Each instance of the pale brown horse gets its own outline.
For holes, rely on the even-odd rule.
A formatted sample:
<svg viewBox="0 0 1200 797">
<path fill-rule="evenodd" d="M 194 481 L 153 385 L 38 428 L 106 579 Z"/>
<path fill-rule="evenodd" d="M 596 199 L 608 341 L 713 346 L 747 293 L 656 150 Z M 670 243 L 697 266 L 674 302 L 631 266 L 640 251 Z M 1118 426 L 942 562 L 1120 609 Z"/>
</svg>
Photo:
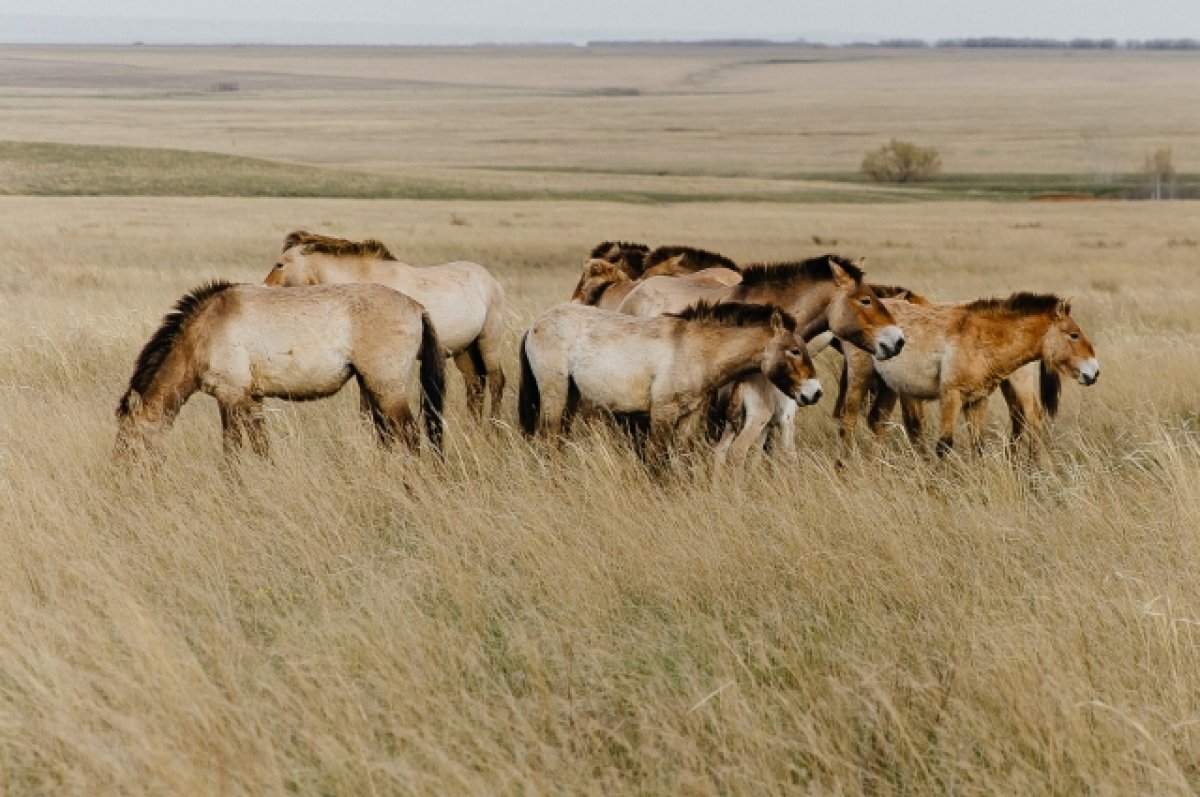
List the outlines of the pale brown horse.
<svg viewBox="0 0 1200 797">
<path fill-rule="evenodd" d="M 797 262 L 753 265 L 742 268 L 742 283 L 729 287 L 696 286 L 683 280 L 649 279 L 633 290 L 621 305 L 621 311 L 648 314 L 672 309 L 689 300 L 749 302 L 774 304 L 785 308 L 797 321 L 806 341 L 828 330 L 882 357 L 895 355 L 904 345 L 904 335 L 865 281 L 860 264 L 832 254 Z M 773 421 L 787 452 L 794 450 L 794 419 L 797 406 L 791 397 L 776 393 L 768 381 L 754 374 L 722 390 L 714 404 L 713 421 L 720 440 L 717 453 L 739 463 L 763 440 Z"/>
<path fill-rule="evenodd" d="M 441 448 L 444 360 L 432 321 L 420 304 L 390 288 L 374 284 L 327 285 L 281 290 L 218 281 L 202 285 L 179 299 L 139 355 L 128 387 L 117 406 L 118 452 L 136 453 L 167 430 L 188 398 L 198 390 L 213 396 L 219 405 L 226 456 L 234 454 L 248 435 L 253 450 L 264 457 L 268 452 L 262 399 L 308 400 L 331 396 L 353 377 L 357 381 L 382 445 L 390 446 L 397 437 L 415 451 L 420 439 L 408 396 L 414 362 L 420 360 L 421 401 L 427 436 L 436 451 Z"/>
<path fill-rule="evenodd" d="M 1043 371 L 1068 375 L 1085 385 L 1095 384 L 1100 372 L 1093 347 L 1070 314 L 1070 302 L 1053 295 L 1018 293 L 1003 299 L 983 299 L 972 302 L 918 305 L 898 298 L 883 300 L 905 329 L 909 343 L 902 354 L 886 361 L 871 361 L 860 353 L 846 349 L 848 383 L 840 409 L 840 434 L 845 452 L 858 417 L 865 386 L 873 371 L 897 395 L 920 401 L 939 400 L 941 416 L 937 450 L 942 455 L 953 445 L 954 424 L 960 413 L 965 417 L 973 446 L 979 447 L 987 396 L 1020 368 L 1040 360 Z M 1042 403 L 1057 403 L 1056 381 L 1048 378 Z M 920 426 L 906 409 L 906 424 L 911 434 L 918 434 Z"/>
<path fill-rule="evenodd" d="M 402 292 L 425 307 L 436 328 L 446 355 L 452 357 L 465 378 L 468 405 L 477 416 L 483 413 L 485 395 L 490 389 L 492 417 L 498 417 L 505 381 L 500 358 L 500 344 L 504 329 L 505 295 L 500 285 L 484 267 L 470 261 L 458 261 L 420 269 L 398 261 L 382 242 L 372 239 L 353 241 L 297 230 L 285 237 L 282 254 L 263 282 L 266 286 L 285 287 L 331 283 L 376 282 Z"/>
<path fill-rule="evenodd" d="M 763 305 L 700 303 L 677 314 L 641 318 L 567 302 L 544 312 L 523 336 L 520 344 L 521 378 L 519 401 L 520 424 L 526 433 L 556 438 L 568 429 L 580 398 L 618 413 L 648 413 L 650 420 L 650 445 L 659 452 L 697 427 L 699 411 L 710 393 L 723 384 L 751 373 L 760 373 L 781 390 L 807 404 L 820 395 L 820 385 L 793 318 L 779 308 Z"/>
</svg>

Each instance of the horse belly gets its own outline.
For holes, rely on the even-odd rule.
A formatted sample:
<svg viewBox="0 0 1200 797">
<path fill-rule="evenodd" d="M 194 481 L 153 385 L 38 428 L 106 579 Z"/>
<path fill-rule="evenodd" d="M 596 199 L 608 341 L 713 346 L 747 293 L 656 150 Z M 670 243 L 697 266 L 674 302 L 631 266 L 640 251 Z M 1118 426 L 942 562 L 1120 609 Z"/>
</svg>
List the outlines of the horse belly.
<svg viewBox="0 0 1200 797">
<path fill-rule="evenodd" d="M 905 352 L 886 361 L 874 360 L 874 369 L 890 388 L 903 395 L 924 399 L 935 399 L 939 397 L 941 355 L 935 357 L 907 358 Z"/>
<path fill-rule="evenodd" d="M 615 412 L 643 412 L 649 409 L 653 372 L 634 358 L 633 362 L 615 357 L 581 357 L 572 363 L 571 375 L 582 397 L 595 404 L 601 405 Z"/>
<path fill-rule="evenodd" d="M 261 361 L 252 367 L 253 381 L 253 392 L 257 395 L 298 399 L 326 397 L 337 392 L 351 376 L 351 365 L 343 358 L 325 357 L 315 359 L 297 356 L 291 353 L 285 353 L 272 356 Z"/>
<path fill-rule="evenodd" d="M 410 284 L 395 287 L 424 306 L 430 317 L 442 348 L 449 353 L 456 353 L 466 348 L 480 335 L 487 315 L 488 307 L 471 284 L 466 279 L 466 275 L 442 275 L 443 277 L 456 276 L 455 280 L 435 283 L 426 275 L 410 276 Z"/>
</svg>

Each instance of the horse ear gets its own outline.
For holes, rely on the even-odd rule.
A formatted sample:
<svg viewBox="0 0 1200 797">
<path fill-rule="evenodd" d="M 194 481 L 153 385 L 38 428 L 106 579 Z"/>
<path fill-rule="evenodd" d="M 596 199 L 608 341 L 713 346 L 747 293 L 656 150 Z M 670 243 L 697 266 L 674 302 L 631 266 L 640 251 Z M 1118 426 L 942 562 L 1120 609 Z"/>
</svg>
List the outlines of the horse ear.
<svg viewBox="0 0 1200 797">
<path fill-rule="evenodd" d="M 782 313 L 779 309 L 775 309 L 772 313 L 770 320 L 770 325 L 773 332 L 778 332 L 784 329 L 784 322 Z"/>
<path fill-rule="evenodd" d="M 1060 299 L 1056 308 L 1056 314 L 1060 316 L 1069 316 L 1071 312 L 1072 298 L 1068 298 L 1066 299 Z"/>
<path fill-rule="evenodd" d="M 139 412 L 143 404 L 142 397 L 138 391 L 130 389 L 126 402 L 126 406 L 130 414 Z"/>
<path fill-rule="evenodd" d="M 835 285 L 839 287 L 849 287 L 855 284 L 853 277 L 837 263 L 831 257 L 828 261 Z"/>
<path fill-rule="evenodd" d="M 867 259 L 865 256 L 861 256 L 852 261 L 855 266 L 862 270 L 866 270 L 866 263 Z"/>
</svg>

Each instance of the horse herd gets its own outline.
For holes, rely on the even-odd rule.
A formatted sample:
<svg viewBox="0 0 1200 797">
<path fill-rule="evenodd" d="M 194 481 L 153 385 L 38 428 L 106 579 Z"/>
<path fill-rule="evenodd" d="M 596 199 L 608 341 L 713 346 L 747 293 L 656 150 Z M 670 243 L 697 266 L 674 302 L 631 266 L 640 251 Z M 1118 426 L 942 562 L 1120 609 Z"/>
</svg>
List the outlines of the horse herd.
<svg viewBox="0 0 1200 797">
<path fill-rule="evenodd" d="M 1025 436 L 1036 441 L 1057 405 L 1063 374 L 1090 386 L 1100 375 L 1093 347 L 1072 317 L 1070 302 L 1053 295 L 1020 292 L 1006 298 L 947 303 L 932 301 L 908 289 L 867 283 L 861 263 L 832 254 L 793 262 L 740 266 L 728 258 L 698 248 L 603 242 L 591 252 L 570 300 L 540 315 L 520 339 L 519 421 L 526 434 L 560 441 L 579 412 L 618 420 L 646 459 L 656 463 L 705 433 L 713 436 L 718 463 L 740 464 L 775 438 L 791 453 L 796 410 L 822 398 L 811 355 L 834 345 L 844 357 L 835 411 L 844 456 L 864 406 L 870 428 L 878 434 L 898 402 L 912 441 L 921 441 L 925 401 L 940 401 L 937 453 L 951 449 L 956 420 L 963 415 L 974 447 L 981 446 L 985 401 L 998 387 L 1009 406 L 1013 444 Z M 420 425 L 408 401 L 413 373 L 418 373 L 421 417 L 430 446 L 441 454 L 446 358 L 451 358 L 465 379 L 467 404 L 473 415 L 499 417 L 506 378 L 499 357 L 505 317 L 505 293 L 486 268 L 465 260 L 421 269 L 399 262 L 379 240 L 354 241 L 295 230 L 285 238 L 282 251 L 261 286 L 215 281 L 183 295 L 142 350 L 117 411 L 119 453 L 137 453 L 167 430 L 190 395 L 205 391 L 219 403 L 225 453 L 232 456 L 247 439 L 256 454 L 268 455 L 263 399 L 307 400 L 331 396 L 353 377 L 359 386 L 361 410 L 372 420 L 381 444 L 420 447 Z"/>
</svg>

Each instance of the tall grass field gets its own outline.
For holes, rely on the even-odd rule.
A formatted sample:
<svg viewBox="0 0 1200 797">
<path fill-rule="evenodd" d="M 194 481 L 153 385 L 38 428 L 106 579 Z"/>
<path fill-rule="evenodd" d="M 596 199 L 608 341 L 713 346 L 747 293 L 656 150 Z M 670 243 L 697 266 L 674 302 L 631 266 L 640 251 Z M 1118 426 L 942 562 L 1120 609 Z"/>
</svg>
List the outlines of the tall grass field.
<svg viewBox="0 0 1200 797">
<path fill-rule="evenodd" d="M 1192 55 L 923 53 L 697 48 L 428 50 L 137 48 L 0 49 L 0 304 L 0 791 L 13 794 L 1190 794 L 1200 788 L 1200 235 L 1194 201 L 1027 201 L 1053 182 L 1132 181 L 1146 149 L 1171 145 L 1182 179 L 1200 169 Z M 445 462 L 379 451 L 352 389 L 324 402 L 267 404 L 272 459 L 223 461 L 215 402 L 193 397 L 151 467 L 122 468 L 114 461 L 115 409 L 138 352 L 177 297 L 208 278 L 261 282 L 292 228 L 381 240 L 413 265 L 471 258 L 494 271 L 509 295 L 505 369 L 516 384 L 516 338 L 541 311 L 568 297 L 589 249 L 604 238 L 699 245 L 745 262 L 838 253 L 865 258 L 868 277 L 950 301 L 1033 289 L 1068 297 L 1103 366 L 1097 386 L 1068 384 L 1044 454 L 1036 463 L 1007 457 L 1005 410 L 994 398 L 984 453 L 937 460 L 909 447 L 898 428 L 876 440 L 860 429 L 856 453 L 839 469 L 832 407 L 838 356 L 817 358 L 827 398 L 798 414 L 798 459 L 768 457 L 738 477 L 713 478 L 705 449 L 655 479 L 610 431 L 580 425 L 556 456 L 520 436 L 511 389 L 497 424 L 473 421 L 452 368 Z M 938 147 L 954 187 L 887 188 L 855 178 L 859 158 L 895 135 Z M 972 192 L 985 181 L 1037 185 L 1005 196 Z"/>
</svg>

